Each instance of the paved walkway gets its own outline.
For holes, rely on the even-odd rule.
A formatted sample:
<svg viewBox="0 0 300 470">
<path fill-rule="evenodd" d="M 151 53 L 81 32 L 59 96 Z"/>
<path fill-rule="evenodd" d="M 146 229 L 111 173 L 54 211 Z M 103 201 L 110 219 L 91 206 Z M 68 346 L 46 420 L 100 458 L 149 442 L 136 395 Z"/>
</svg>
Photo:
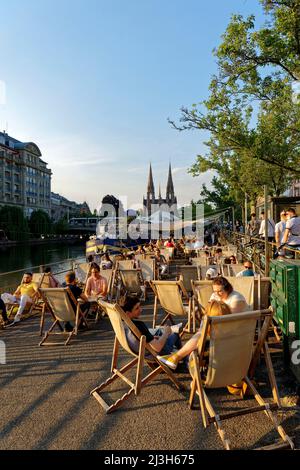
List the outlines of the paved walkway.
<svg viewBox="0 0 300 470">
<path fill-rule="evenodd" d="M 0 367 L 0 449 L 47 449 L 170 450 L 223 449 L 221 442 L 213 426 L 206 430 L 202 427 L 199 411 L 188 409 L 188 392 L 181 394 L 161 375 L 144 389 L 139 397 L 131 397 L 121 409 L 107 416 L 94 398 L 88 394 L 95 386 L 108 377 L 114 337 L 108 319 L 103 319 L 89 331 L 81 334 L 67 346 L 39 347 L 39 317 L 26 320 L 16 327 L 0 331 L 0 339 L 5 341 L 7 352 L 7 364 Z M 277 437 L 266 417 L 262 413 L 240 417 L 224 423 L 233 447 L 243 449 L 263 446 L 272 443 Z M 281 395 L 289 395 L 285 400 L 291 402 L 295 397 L 295 383 L 293 377 L 284 370 L 280 359 L 275 359 L 275 367 Z M 294 411 L 280 413 L 286 431 L 295 438 L 296 447 L 300 448 L 300 414 Z M 245 405 L 245 401 L 239 401 L 223 390 L 209 392 L 217 405 L 229 410 Z M 149 325 L 153 308 L 153 297 L 144 308 L 143 316 Z M 189 387 L 189 374 L 179 374 L 180 379 Z M 259 389 L 263 395 L 270 396 L 270 390 L 263 386 Z M 265 376 L 262 366 L 260 381 L 264 382 Z M 247 399 L 247 405 L 255 403 L 252 399 Z M 117 386 L 118 393 L 122 393 L 121 387 Z"/>
</svg>

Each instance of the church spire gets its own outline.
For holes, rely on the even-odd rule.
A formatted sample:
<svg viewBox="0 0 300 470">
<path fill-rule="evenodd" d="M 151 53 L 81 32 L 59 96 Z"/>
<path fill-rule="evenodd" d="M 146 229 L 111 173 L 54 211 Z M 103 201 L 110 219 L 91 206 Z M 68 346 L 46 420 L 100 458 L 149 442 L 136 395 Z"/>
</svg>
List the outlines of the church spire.
<svg viewBox="0 0 300 470">
<path fill-rule="evenodd" d="M 166 195 L 167 199 L 170 199 L 174 197 L 174 187 L 173 183 L 171 167 L 171 163 L 169 163 L 169 169 L 168 180 L 167 184 Z"/>
<path fill-rule="evenodd" d="M 155 194 L 153 178 L 152 173 L 152 167 L 150 162 L 149 174 L 148 179 L 147 191 L 147 195 L 150 195 L 150 193 L 152 198 L 153 196 L 153 199 Z"/>
</svg>

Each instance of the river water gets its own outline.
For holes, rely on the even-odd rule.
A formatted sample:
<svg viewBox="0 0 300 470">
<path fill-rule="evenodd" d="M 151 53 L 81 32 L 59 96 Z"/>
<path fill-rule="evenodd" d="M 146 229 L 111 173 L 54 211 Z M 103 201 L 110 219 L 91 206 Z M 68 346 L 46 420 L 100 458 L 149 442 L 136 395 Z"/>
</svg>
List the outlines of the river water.
<svg viewBox="0 0 300 470">
<path fill-rule="evenodd" d="M 17 285 L 22 277 L 23 272 L 27 270 L 35 272 L 39 272 L 38 266 L 45 266 L 52 265 L 52 269 L 53 273 L 59 272 L 65 270 L 71 269 L 71 262 L 62 263 L 63 260 L 85 258 L 85 243 L 75 244 L 47 243 L 39 245 L 29 244 L 16 246 L 8 248 L 0 248 L 0 292 L 4 287 Z M 21 270 L 19 273 L 10 274 L 9 276 L 1 276 L 2 273 Z M 62 277 L 63 275 L 57 276 Z"/>
</svg>

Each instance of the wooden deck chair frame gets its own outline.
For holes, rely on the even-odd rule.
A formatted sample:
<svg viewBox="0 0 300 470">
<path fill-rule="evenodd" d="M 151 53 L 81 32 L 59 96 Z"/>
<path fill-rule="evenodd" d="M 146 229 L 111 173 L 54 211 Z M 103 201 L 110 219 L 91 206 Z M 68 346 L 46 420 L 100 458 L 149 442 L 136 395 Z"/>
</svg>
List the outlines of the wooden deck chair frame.
<svg viewBox="0 0 300 470">
<path fill-rule="evenodd" d="M 161 373 L 165 373 L 178 390 L 185 390 L 185 387 L 177 379 L 169 368 L 158 361 L 156 352 L 150 345 L 146 343 L 146 337 L 142 335 L 138 329 L 118 304 L 110 304 L 100 300 L 99 303 L 106 312 L 110 320 L 115 333 L 115 337 L 111 367 L 111 376 L 105 381 L 91 391 L 91 395 L 97 400 L 104 409 L 107 414 L 111 413 L 118 409 L 127 400 L 133 395 L 137 396 L 140 394 L 143 387 Z M 129 391 L 110 405 L 104 400 L 101 394 L 108 386 L 118 379 L 124 381 L 129 387 Z M 125 325 L 135 336 L 139 341 L 139 352 L 135 353 L 131 349 L 126 338 Z M 130 361 L 120 368 L 118 368 L 118 358 L 120 346 L 130 355 L 134 357 Z M 133 382 L 126 377 L 125 373 L 132 370 L 136 366 L 135 381 Z M 143 370 L 144 364 L 148 365 L 152 371 L 143 378 Z"/>
<path fill-rule="evenodd" d="M 142 272 L 137 269 L 129 269 L 127 270 L 122 270 L 119 272 L 122 284 L 125 291 L 126 295 L 136 295 L 143 298 L 143 300 L 146 300 L 146 293 L 145 284 L 142 276 Z"/>
<path fill-rule="evenodd" d="M 191 333 L 195 333 L 194 324 L 195 326 L 194 313 L 192 309 L 192 300 L 189 296 L 181 280 L 177 281 L 151 281 L 150 284 L 155 295 L 153 318 L 153 328 L 155 328 L 157 319 L 158 301 L 166 314 L 160 325 L 164 325 L 169 320 L 174 324 L 173 317 L 178 316 L 187 316 L 187 321 L 183 328 L 181 335 L 185 332 Z M 165 290 L 172 288 L 175 295 L 176 296 L 172 299 L 167 295 L 168 300 L 164 299 L 160 294 L 160 290 L 164 288 L 165 285 Z M 185 299 L 187 303 L 185 306 L 182 299 Z M 169 306 L 169 301 L 173 305 Z"/>
<path fill-rule="evenodd" d="M 45 311 L 47 307 L 53 319 L 53 323 L 49 329 L 45 334 L 42 340 L 39 344 L 39 346 L 45 345 L 49 346 L 54 345 L 63 345 L 67 346 L 69 343 L 73 335 L 78 335 L 78 330 L 79 322 L 81 319 L 88 329 L 88 325 L 79 303 L 69 288 L 47 288 L 49 289 L 40 288 L 39 291 L 44 301 L 44 313 L 43 317 L 45 317 Z M 70 321 L 74 322 L 74 327 L 72 331 L 68 333 L 68 339 L 63 343 L 51 343 L 46 341 L 49 336 L 57 325 L 61 332 L 57 334 L 62 334 L 63 330 L 60 322 Z M 66 311 L 66 315 L 57 314 L 55 305 L 50 298 L 52 294 L 57 294 L 58 292 L 62 297 L 65 302 Z M 69 298 L 71 298 L 76 307 L 76 311 L 75 313 Z"/>
<path fill-rule="evenodd" d="M 293 442 L 278 422 L 273 410 L 278 410 L 281 406 L 279 394 L 271 358 L 266 340 L 272 316 L 272 310 L 265 311 L 256 311 L 227 315 L 223 317 L 210 317 L 206 316 L 203 320 L 201 335 L 198 344 L 198 351 L 192 352 L 192 360 L 195 366 L 192 375 L 191 389 L 189 401 L 189 405 L 192 410 L 196 394 L 199 398 L 200 410 L 204 429 L 213 423 L 226 450 L 230 450 L 230 444 L 222 427 L 222 421 L 239 416 L 263 411 L 271 421 L 274 427 L 283 441 L 279 448 L 285 447 L 294 448 Z M 246 385 L 246 389 L 250 390 L 258 404 L 256 407 L 246 408 L 223 414 L 217 413 L 213 407 L 204 388 L 222 388 L 242 380 Z M 259 394 L 252 380 L 258 363 L 261 350 L 263 350 L 273 397 L 274 403 L 269 404 Z M 257 320 L 264 314 L 264 322 L 256 345 L 253 352 L 253 344 Z M 206 363 L 204 355 L 207 341 L 210 341 L 209 360 L 205 377 L 203 377 L 203 367 Z M 232 345 L 236 338 L 238 344 L 242 342 L 244 350 L 239 352 Z M 240 363 L 235 375 L 233 367 L 234 357 L 239 357 Z M 226 355 L 224 345 L 224 340 L 231 342 Z M 243 325 L 243 329 L 234 328 L 235 321 Z M 218 347 L 217 342 L 222 342 L 223 338 L 223 343 L 222 348 Z M 225 327 L 225 333 L 222 338 L 221 330 Z M 241 330 L 245 334 L 238 334 Z M 276 446 L 271 446 L 270 449 L 276 448 Z M 226 373 L 228 378 L 226 381 Z"/>
</svg>

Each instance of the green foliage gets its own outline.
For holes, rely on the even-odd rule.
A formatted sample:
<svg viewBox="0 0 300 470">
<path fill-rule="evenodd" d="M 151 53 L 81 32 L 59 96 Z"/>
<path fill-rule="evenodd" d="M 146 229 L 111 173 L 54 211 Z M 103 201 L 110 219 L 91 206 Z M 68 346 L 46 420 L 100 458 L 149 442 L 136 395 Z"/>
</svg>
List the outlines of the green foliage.
<svg viewBox="0 0 300 470">
<path fill-rule="evenodd" d="M 33 238 L 39 238 L 42 234 L 47 235 L 48 235 L 53 232 L 52 231 L 52 225 L 51 220 L 49 216 L 45 211 L 41 210 L 37 210 L 32 212 L 29 220 L 29 225 L 31 234 Z"/>
<path fill-rule="evenodd" d="M 293 81 L 300 78 L 300 0 L 261 0 L 268 21 L 259 29 L 255 30 L 255 16 L 244 18 L 238 14 L 233 16 L 222 38 L 222 43 L 214 52 L 218 62 L 218 74 L 211 79 L 208 99 L 188 109 L 183 107 L 179 126 L 170 120 L 173 126 L 180 131 L 193 129 L 209 131 L 209 139 L 205 144 L 208 149 L 207 153 L 198 157 L 190 172 L 194 177 L 208 170 L 214 170 L 228 188 L 230 196 L 237 202 L 241 203 L 246 192 L 254 204 L 258 196 L 262 196 L 264 185 L 268 185 L 270 193 L 277 196 L 287 188 L 292 178 L 299 177 L 300 173 L 300 105 L 293 95 Z"/>
<path fill-rule="evenodd" d="M 24 216 L 22 208 L 7 206 L 2 206 L 0 209 L 0 229 L 4 230 L 9 240 L 17 241 L 26 240 L 29 238 L 29 229 L 28 225 L 27 220 Z"/>
<path fill-rule="evenodd" d="M 57 222 L 53 224 L 53 232 L 58 235 L 62 234 L 66 234 L 68 231 L 69 226 L 68 223 L 67 216 L 65 216 L 62 218 Z"/>
</svg>

